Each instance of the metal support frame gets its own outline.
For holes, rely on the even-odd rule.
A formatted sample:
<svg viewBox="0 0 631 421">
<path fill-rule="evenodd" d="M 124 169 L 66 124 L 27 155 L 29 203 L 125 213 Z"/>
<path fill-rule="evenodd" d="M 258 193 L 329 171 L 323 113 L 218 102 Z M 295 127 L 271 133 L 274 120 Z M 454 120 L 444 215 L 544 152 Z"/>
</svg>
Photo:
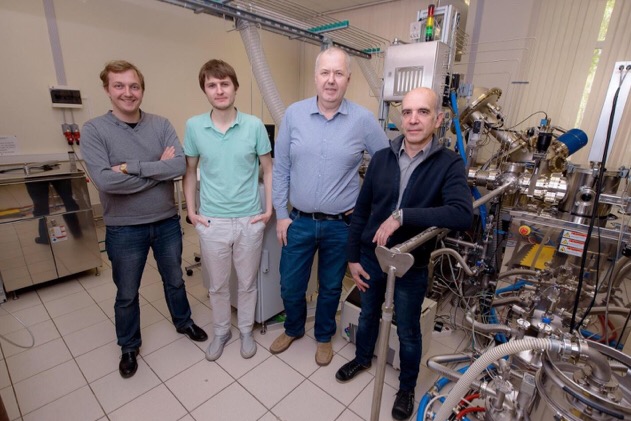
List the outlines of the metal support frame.
<svg viewBox="0 0 631 421">
<path fill-rule="evenodd" d="M 450 229 L 431 227 L 404 242 L 389 249 L 383 246 L 377 246 L 375 252 L 381 268 L 387 275 L 387 280 L 385 298 L 382 308 L 382 317 L 380 325 L 376 373 L 375 377 L 371 410 L 371 421 L 378 421 L 379 417 L 385 374 L 385 367 L 387 359 L 387 350 L 394 308 L 393 300 L 395 284 L 395 278 L 403 276 L 412 266 L 414 262 L 414 257 L 408 253 L 435 237 L 448 233 Z M 474 209 L 501 195 L 506 190 L 514 186 L 514 182 L 509 182 L 488 193 L 488 194 L 473 202 Z"/>
<path fill-rule="evenodd" d="M 163 2 L 183 7 L 192 10 L 196 13 L 204 13 L 223 18 L 229 17 L 233 20 L 242 19 L 258 25 L 272 32 L 296 38 L 319 45 L 328 41 L 325 36 L 290 24 L 242 9 L 236 8 L 227 4 L 209 0 L 158 0 Z M 351 55 L 369 59 L 372 55 L 343 44 L 333 41 L 333 45 L 345 51 Z"/>
</svg>

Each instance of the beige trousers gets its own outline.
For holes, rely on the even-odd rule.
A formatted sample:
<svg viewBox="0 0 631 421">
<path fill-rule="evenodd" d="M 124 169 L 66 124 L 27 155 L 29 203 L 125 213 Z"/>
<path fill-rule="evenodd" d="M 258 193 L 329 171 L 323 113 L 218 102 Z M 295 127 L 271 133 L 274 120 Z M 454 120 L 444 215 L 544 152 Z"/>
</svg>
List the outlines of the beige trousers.
<svg viewBox="0 0 631 421">
<path fill-rule="evenodd" d="M 252 217 L 240 218 L 209 218 L 210 224 L 209 228 L 199 223 L 195 227 L 199 236 L 203 270 L 204 284 L 209 286 L 210 303 L 213 314 L 214 335 L 226 335 L 230 329 L 231 314 L 230 293 L 230 279 L 233 266 L 238 280 L 238 295 L 237 299 L 238 317 L 238 327 L 241 333 L 248 333 L 252 331 L 257 300 L 257 274 L 260 266 L 262 243 L 265 226 L 264 222 L 251 223 Z"/>
</svg>

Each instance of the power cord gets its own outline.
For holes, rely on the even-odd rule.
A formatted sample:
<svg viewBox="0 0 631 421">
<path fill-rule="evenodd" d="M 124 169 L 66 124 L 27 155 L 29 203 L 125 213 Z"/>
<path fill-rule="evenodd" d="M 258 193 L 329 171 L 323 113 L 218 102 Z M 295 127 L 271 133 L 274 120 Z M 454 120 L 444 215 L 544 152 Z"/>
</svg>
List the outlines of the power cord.
<svg viewBox="0 0 631 421">
<path fill-rule="evenodd" d="M 508 131 L 522 124 L 529 119 L 534 116 L 538 114 L 542 114 L 544 115 L 546 120 L 548 119 L 547 113 L 544 111 L 540 110 L 532 113 L 521 121 L 517 123 L 512 126 L 502 130 L 507 131 Z"/>
<path fill-rule="evenodd" d="M 0 304 L 0 308 L 17 320 L 26 330 L 30 336 L 31 340 L 31 344 L 26 346 L 17 343 L 7 338 L 7 336 L 0 334 L 0 338 L 11 344 L 20 348 L 28 349 L 32 348 L 35 344 L 35 340 L 34 336 L 32 332 L 26 324 L 14 314 L 7 310 Z"/>
<path fill-rule="evenodd" d="M 607 131 L 605 143 L 603 150 L 603 154 L 597 178 L 596 184 L 594 203 L 586 238 L 585 245 L 582 255 L 577 288 L 570 325 L 570 333 L 573 333 L 577 326 L 576 319 L 578 309 L 580 302 L 580 297 L 582 290 L 583 280 L 589 245 L 591 239 L 598 210 L 599 200 L 604 179 L 606 161 L 608 154 L 609 145 L 613 128 L 613 124 L 619 93 L 623 82 L 627 74 L 631 68 L 631 64 L 625 68 L 622 64 L 618 69 L 621 72 L 619 85 L 614 95 Z"/>
</svg>

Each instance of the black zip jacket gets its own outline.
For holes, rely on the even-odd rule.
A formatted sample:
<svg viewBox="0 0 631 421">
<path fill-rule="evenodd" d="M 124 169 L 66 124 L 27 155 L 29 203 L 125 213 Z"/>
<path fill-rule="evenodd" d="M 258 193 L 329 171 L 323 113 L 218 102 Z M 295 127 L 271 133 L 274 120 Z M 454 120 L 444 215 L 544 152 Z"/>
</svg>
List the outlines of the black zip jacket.
<svg viewBox="0 0 631 421">
<path fill-rule="evenodd" d="M 386 247 L 392 247 L 405 241 L 433 226 L 455 230 L 466 230 L 471 226 L 473 217 L 472 198 L 467 182 L 464 163 L 458 154 L 440 145 L 434 136 L 428 155 L 412 174 L 404 192 L 400 206 L 403 211 L 403 225 L 393 233 Z M 390 147 L 380 150 L 373 156 L 366 174 L 352 217 L 347 250 L 349 262 L 359 262 L 360 251 L 374 257 L 376 245 L 372 240 L 379 226 L 389 217 L 396 208 L 399 195 L 400 174 L 398 155 L 403 139 L 403 134 L 392 141 Z M 415 259 L 414 267 L 420 267 L 427 265 L 430 253 L 434 250 L 433 240 L 419 247 L 412 252 Z"/>
</svg>

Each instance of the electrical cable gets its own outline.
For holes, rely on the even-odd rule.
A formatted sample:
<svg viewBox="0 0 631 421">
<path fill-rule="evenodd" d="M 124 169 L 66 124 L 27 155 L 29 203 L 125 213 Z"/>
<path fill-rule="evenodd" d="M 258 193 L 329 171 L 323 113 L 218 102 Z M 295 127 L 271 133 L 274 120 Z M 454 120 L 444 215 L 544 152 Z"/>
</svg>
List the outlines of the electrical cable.
<svg viewBox="0 0 631 421">
<path fill-rule="evenodd" d="M 459 405 L 460 406 L 467 405 L 465 406 L 470 406 L 472 403 L 472 401 L 480 397 L 480 393 L 471 393 L 463 398 Z"/>
<path fill-rule="evenodd" d="M 588 340 L 592 340 L 597 342 L 601 341 L 603 337 L 596 333 L 590 331 L 586 329 L 579 329 L 578 332 L 584 339 Z"/>
<path fill-rule="evenodd" d="M 541 110 L 532 113 L 524 119 L 518 123 L 508 128 L 502 130 L 506 130 L 507 131 L 516 127 L 520 125 L 529 119 L 537 114 L 541 113 L 544 114 L 546 121 L 548 118 L 547 114 L 545 111 Z"/>
<path fill-rule="evenodd" d="M 596 273 L 596 281 L 595 285 L 594 294 L 578 325 L 578 326 L 582 326 L 582 325 L 594 306 L 599 290 L 600 280 L 600 265 L 601 247 L 601 243 L 600 226 L 598 226 L 598 249 L 596 267 L 595 269 Z M 608 271 L 607 271 L 610 277 L 613 272 L 613 264 L 609 266 Z M 604 278 L 608 278 L 606 274 Z M 607 337 L 606 333 L 604 336 Z"/>
<path fill-rule="evenodd" d="M 8 339 L 6 335 L 0 334 L 0 338 L 1 338 L 11 344 L 20 348 L 29 349 L 35 346 L 35 340 L 34 335 L 28 326 L 20 319 L 14 314 L 10 312 L 4 308 L 0 305 L 3 310 L 14 318 L 25 328 L 29 335 L 31 339 L 31 344 L 26 346 L 17 343 L 9 339 Z"/>
<path fill-rule="evenodd" d="M 605 143 L 603 150 L 603 155 L 596 182 L 596 188 L 593 207 L 583 252 L 581 258 L 581 264 L 579 274 L 578 282 L 570 324 L 570 333 L 573 333 L 576 328 L 576 317 L 580 301 L 580 296 L 582 291 L 584 271 L 587 258 L 589 244 L 592 234 L 597 213 L 602 184 L 604 182 L 603 178 L 605 171 L 605 166 L 613 127 L 613 123 L 619 94 L 626 71 L 624 76 L 621 75 L 620 83 L 614 95 L 607 131 Z M 621 72 L 625 68 L 620 65 Z"/>
<path fill-rule="evenodd" d="M 627 316 L 624 323 L 621 331 L 615 344 L 614 349 L 618 349 L 618 347 L 620 343 L 620 341 L 626 330 L 628 324 L 631 317 L 631 311 L 630 311 Z"/>
<path fill-rule="evenodd" d="M 438 395 L 429 400 L 429 401 L 427 404 L 423 413 L 423 417 L 420 419 L 425 420 L 430 409 L 434 402 L 442 398 L 448 397 L 447 396 L 447 394 L 441 394 L 443 395 Z"/>
<path fill-rule="evenodd" d="M 599 320 L 601 324 L 603 332 L 603 337 L 600 341 L 604 343 L 608 343 L 617 339 L 617 334 L 615 328 L 615 326 L 611 320 L 605 318 L 604 314 L 599 315 Z M 609 336 L 609 328 L 611 328 L 613 333 Z"/>
</svg>

